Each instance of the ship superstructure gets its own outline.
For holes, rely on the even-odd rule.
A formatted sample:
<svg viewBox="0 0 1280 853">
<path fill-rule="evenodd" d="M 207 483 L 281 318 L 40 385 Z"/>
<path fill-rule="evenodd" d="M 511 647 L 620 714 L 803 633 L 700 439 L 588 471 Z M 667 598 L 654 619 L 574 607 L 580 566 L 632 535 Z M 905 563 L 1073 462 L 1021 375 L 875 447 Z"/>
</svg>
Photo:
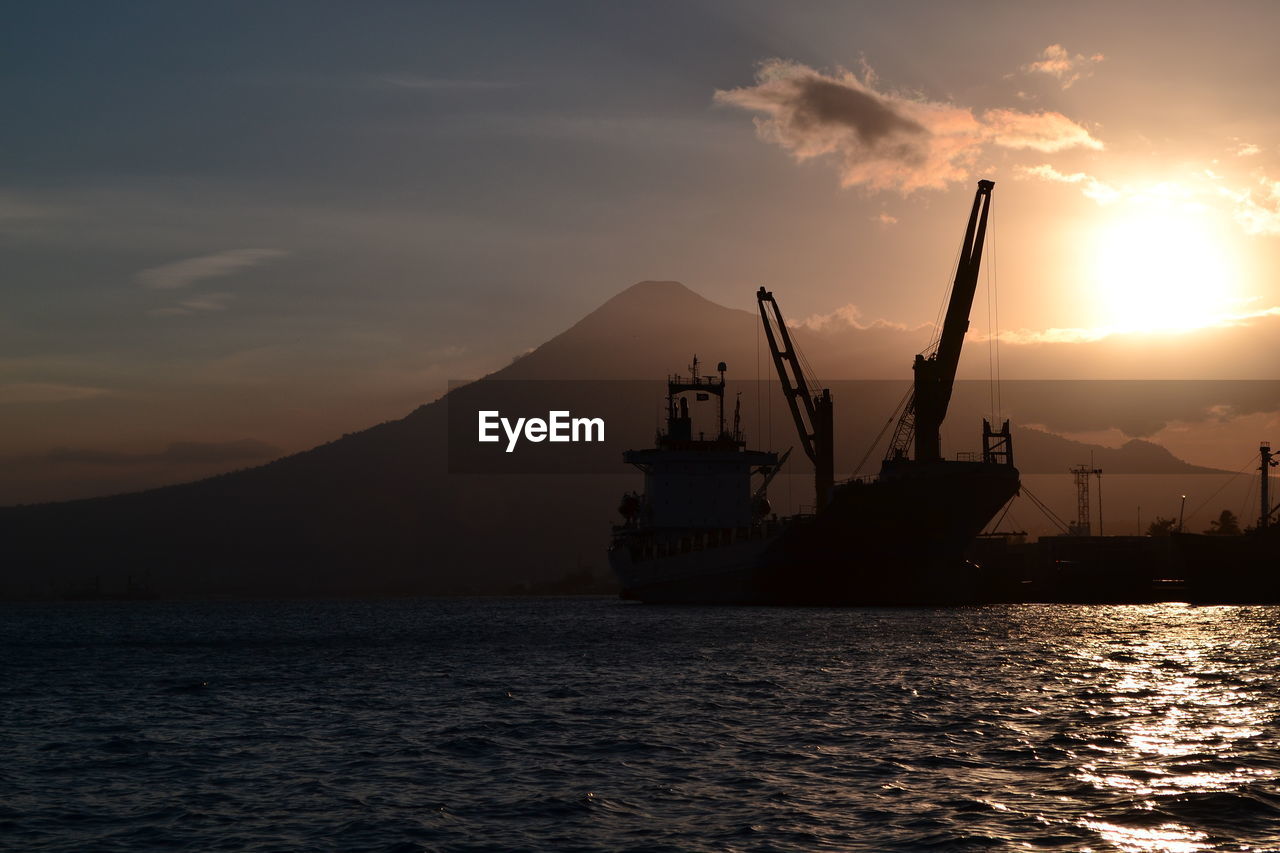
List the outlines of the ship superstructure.
<svg viewBox="0 0 1280 853">
<path fill-rule="evenodd" d="M 753 490 L 751 480 L 756 473 L 770 480 L 780 464 L 776 452 L 748 450 L 742 436 L 740 410 L 736 403 L 732 430 L 725 426 L 725 363 L 719 362 L 716 375 L 699 375 L 699 360 L 694 356 L 689 376 L 668 376 L 665 428 L 658 431 L 653 449 L 625 451 L 624 460 L 644 472 L 644 490 L 624 495 L 619 510 L 625 522 L 616 528 L 610 562 L 623 583 L 623 596 L 651 599 L 670 596 L 675 600 L 735 601 L 744 598 L 740 586 L 755 569 L 764 544 L 774 536 L 779 525 L 766 519 L 768 507 L 763 487 Z M 693 407 L 715 400 L 717 415 L 713 431 L 695 431 Z M 655 592 L 670 587 L 665 595 Z"/>
</svg>

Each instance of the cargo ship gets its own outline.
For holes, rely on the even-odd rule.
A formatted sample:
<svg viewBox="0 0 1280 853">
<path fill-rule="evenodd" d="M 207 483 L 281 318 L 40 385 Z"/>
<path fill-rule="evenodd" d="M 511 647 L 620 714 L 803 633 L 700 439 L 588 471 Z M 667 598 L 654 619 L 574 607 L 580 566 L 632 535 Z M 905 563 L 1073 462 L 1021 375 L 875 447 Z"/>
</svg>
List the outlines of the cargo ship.
<svg viewBox="0 0 1280 853">
<path fill-rule="evenodd" d="M 966 547 L 1020 488 L 1007 419 L 998 430 L 984 419 L 982 452 L 944 459 L 940 439 L 977 284 L 994 182 L 978 182 L 942 329 L 931 349 L 915 356 L 913 385 L 877 477 L 834 481 L 833 402 L 829 389 L 818 389 L 806 374 L 775 297 L 762 287 L 756 295 L 761 321 L 800 443 L 814 468 L 814 510 L 780 518 L 770 510 L 766 490 L 786 459 L 773 452 L 747 449 L 737 405 L 731 428 L 725 418 L 726 365 L 721 361 L 716 374 L 700 375 L 696 357 L 688 375 L 668 376 L 665 429 L 659 430 L 654 448 L 625 451 L 624 460 L 644 472 L 644 490 L 625 494 L 619 507 L 624 522 L 614 527 L 608 556 L 625 598 L 652 603 L 811 605 L 940 605 L 976 603 L 998 597 L 963 555 Z M 691 403 L 717 406 L 717 428 L 694 434 Z"/>
</svg>

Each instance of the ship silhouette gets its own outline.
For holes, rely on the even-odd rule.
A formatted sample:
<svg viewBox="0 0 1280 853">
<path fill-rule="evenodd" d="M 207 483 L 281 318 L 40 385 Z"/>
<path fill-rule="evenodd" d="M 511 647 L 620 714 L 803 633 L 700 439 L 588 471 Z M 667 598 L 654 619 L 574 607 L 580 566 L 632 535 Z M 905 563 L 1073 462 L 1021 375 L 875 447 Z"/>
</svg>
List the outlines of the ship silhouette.
<svg viewBox="0 0 1280 853">
<path fill-rule="evenodd" d="M 802 448 L 815 469 L 813 510 L 781 518 L 769 512 L 766 489 L 782 461 L 774 451 L 747 450 L 736 405 L 732 428 L 725 419 L 725 362 L 718 364 L 717 375 L 700 375 L 696 356 L 687 376 L 668 376 L 665 425 L 652 449 L 627 451 L 623 459 L 644 471 L 644 492 L 625 494 L 620 509 L 625 521 L 615 528 L 609 551 L 610 563 L 621 584 L 623 597 L 653 603 L 848 605 L 958 604 L 988 599 L 976 566 L 964 562 L 964 550 L 1020 488 L 1008 420 L 997 430 L 984 419 L 982 452 L 946 460 L 941 449 L 941 427 L 947 413 L 980 269 L 993 181 L 978 182 L 943 326 L 932 348 L 915 356 L 913 391 L 903 407 L 878 477 L 834 482 L 834 402 L 829 389 L 818 389 L 808 377 L 774 295 L 761 287 L 756 300 L 772 357 Z M 692 431 L 690 396 L 695 404 L 716 401 L 717 427 L 710 436 Z M 761 476 L 761 485 L 752 489 L 752 476 Z"/>
</svg>

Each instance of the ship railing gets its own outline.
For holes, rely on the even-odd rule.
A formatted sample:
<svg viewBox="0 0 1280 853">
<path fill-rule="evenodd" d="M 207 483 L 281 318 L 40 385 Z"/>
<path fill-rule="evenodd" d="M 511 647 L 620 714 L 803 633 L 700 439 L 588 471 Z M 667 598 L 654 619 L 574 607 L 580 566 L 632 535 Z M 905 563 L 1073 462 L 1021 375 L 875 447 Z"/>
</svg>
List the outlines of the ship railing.
<svg viewBox="0 0 1280 853">
<path fill-rule="evenodd" d="M 775 533 L 782 523 L 778 520 L 771 520 L 744 527 L 709 528 L 686 532 L 677 537 L 661 540 L 652 533 L 625 535 L 618 535 L 611 547 L 622 547 L 624 541 L 635 561 L 661 559 L 671 556 L 727 546 L 737 542 L 765 538 Z M 615 525 L 615 531 L 622 533 L 628 529 Z"/>
</svg>

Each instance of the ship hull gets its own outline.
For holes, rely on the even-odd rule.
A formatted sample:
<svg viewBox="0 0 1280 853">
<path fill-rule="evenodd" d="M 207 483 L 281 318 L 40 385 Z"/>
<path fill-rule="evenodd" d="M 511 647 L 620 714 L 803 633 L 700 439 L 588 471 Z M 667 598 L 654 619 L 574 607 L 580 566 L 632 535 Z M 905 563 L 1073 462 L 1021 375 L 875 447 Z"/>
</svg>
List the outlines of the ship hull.
<svg viewBox="0 0 1280 853">
<path fill-rule="evenodd" d="M 740 604 L 757 600 L 756 586 L 760 574 L 772 561 L 771 553 L 779 541 L 776 534 L 771 536 L 763 534 L 757 539 L 747 539 L 716 548 L 689 551 L 654 560 L 637 560 L 628 555 L 626 545 L 610 551 L 610 563 L 621 585 L 621 598 L 653 603 Z"/>
<path fill-rule="evenodd" d="M 998 591 L 986 584 L 977 569 L 963 560 L 964 549 L 1019 488 L 1018 472 L 1012 466 L 973 462 L 940 462 L 924 464 L 906 463 L 887 468 L 875 482 L 843 484 L 836 489 L 829 504 L 818 514 L 779 521 L 757 538 L 739 537 L 716 547 L 639 560 L 624 535 L 611 551 L 611 563 L 623 587 L 623 597 L 654 603 L 758 604 L 824 606 L 969 604 L 998 598 Z"/>
</svg>

